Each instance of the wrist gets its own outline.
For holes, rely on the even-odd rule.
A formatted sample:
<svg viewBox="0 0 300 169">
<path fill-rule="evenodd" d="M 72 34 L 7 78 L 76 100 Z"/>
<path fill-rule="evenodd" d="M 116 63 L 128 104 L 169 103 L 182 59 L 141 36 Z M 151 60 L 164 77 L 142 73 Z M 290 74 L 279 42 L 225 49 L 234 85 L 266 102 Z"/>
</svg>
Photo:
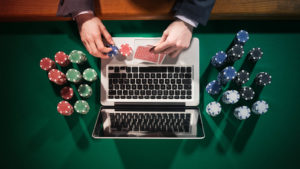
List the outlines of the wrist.
<svg viewBox="0 0 300 169">
<path fill-rule="evenodd" d="M 181 20 L 182 19 L 176 19 L 176 22 L 179 22 L 183 24 L 184 26 L 185 24 L 185 28 L 186 27 L 192 32 L 194 28 L 193 26 L 186 22 Z"/>
</svg>

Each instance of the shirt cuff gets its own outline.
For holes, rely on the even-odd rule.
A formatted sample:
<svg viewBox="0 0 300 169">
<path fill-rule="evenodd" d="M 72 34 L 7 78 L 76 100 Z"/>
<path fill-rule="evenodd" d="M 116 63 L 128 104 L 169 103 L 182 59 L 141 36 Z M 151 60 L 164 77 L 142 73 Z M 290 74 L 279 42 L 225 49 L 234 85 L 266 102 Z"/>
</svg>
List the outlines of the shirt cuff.
<svg viewBox="0 0 300 169">
<path fill-rule="evenodd" d="M 195 28 L 197 27 L 199 23 L 182 15 L 175 15 L 175 17 L 179 19 L 192 26 Z"/>
<path fill-rule="evenodd" d="M 88 11 L 82 11 L 72 16 L 73 20 L 75 20 L 77 16 L 84 14 L 93 14 L 95 13 L 91 10 L 86 10 Z"/>
</svg>

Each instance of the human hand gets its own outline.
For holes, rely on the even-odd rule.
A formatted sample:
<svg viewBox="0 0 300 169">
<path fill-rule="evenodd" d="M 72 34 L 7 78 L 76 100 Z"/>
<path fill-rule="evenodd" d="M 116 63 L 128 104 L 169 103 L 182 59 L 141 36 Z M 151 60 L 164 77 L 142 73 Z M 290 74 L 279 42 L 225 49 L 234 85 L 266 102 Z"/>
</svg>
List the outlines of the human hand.
<svg viewBox="0 0 300 169">
<path fill-rule="evenodd" d="M 96 17 L 92 14 L 84 14 L 77 16 L 76 19 L 81 39 L 84 45 L 90 54 L 96 57 L 101 57 L 99 58 L 106 59 L 110 57 L 106 54 L 112 50 L 113 49 L 104 46 L 103 42 L 102 35 L 108 43 L 113 44 L 115 44 L 114 43 L 111 36 L 99 18 Z"/>
<path fill-rule="evenodd" d="M 190 25 L 180 20 L 175 20 L 177 21 L 172 22 L 168 27 L 163 33 L 162 37 L 159 42 L 154 46 L 156 46 L 153 50 L 154 53 L 163 53 L 167 54 L 171 57 L 175 57 L 179 55 L 181 51 L 189 47 L 192 36 L 193 27 Z"/>
</svg>

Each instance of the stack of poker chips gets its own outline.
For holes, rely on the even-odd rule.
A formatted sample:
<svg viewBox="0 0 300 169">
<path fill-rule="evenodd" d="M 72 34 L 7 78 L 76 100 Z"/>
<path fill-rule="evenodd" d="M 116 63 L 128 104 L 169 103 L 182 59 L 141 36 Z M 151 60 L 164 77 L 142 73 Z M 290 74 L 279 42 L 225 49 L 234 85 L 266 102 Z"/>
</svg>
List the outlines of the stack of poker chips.
<svg viewBox="0 0 300 169">
<path fill-rule="evenodd" d="M 222 85 L 226 85 L 229 81 L 234 79 L 235 78 L 237 73 L 234 67 L 230 66 L 229 66 L 225 68 L 220 72 L 219 73 L 217 78 L 217 82 Z"/>
<path fill-rule="evenodd" d="M 50 81 L 58 85 L 63 85 L 67 82 L 66 75 L 64 73 L 57 69 L 51 69 L 48 73 L 48 77 Z"/>
<path fill-rule="evenodd" d="M 89 112 L 90 108 L 90 107 L 87 101 L 83 100 L 79 100 L 75 102 L 74 107 L 76 111 L 77 112 L 81 114 L 87 114 Z"/>
<path fill-rule="evenodd" d="M 249 34 L 248 32 L 244 30 L 240 30 L 236 35 L 234 39 L 234 43 L 236 44 L 243 45 L 249 40 Z"/>
<path fill-rule="evenodd" d="M 92 89 L 89 85 L 85 84 L 81 84 L 78 88 L 78 91 L 79 95 L 83 98 L 89 98 L 92 94 Z"/>
<path fill-rule="evenodd" d="M 83 64 L 87 59 L 86 55 L 81 51 L 75 50 L 74 50 L 70 52 L 69 57 L 70 62 L 77 64 Z"/>
<path fill-rule="evenodd" d="M 221 112 L 221 107 L 220 103 L 213 101 L 214 102 L 210 102 L 206 107 L 206 111 L 209 115 L 214 117 L 215 116 L 219 115 Z"/>
<path fill-rule="evenodd" d="M 55 58 L 56 63 L 63 67 L 65 67 L 69 65 L 70 61 L 68 58 L 69 56 L 65 53 L 61 51 L 60 51 L 56 53 L 54 58 Z"/>
<path fill-rule="evenodd" d="M 224 92 L 222 97 L 222 101 L 226 104 L 234 104 L 238 102 L 240 98 L 240 93 L 239 95 L 238 91 L 234 90 L 229 90 L 225 92 Z"/>
<path fill-rule="evenodd" d="M 255 84 L 259 86 L 265 86 L 269 84 L 271 84 L 271 79 L 272 79 L 271 75 L 266 72 L 261 72 L 257 74 L 254 80 Z"/>
<path fill-rule="evenodd" d="M 119 50 L 121 55 L 124 56 L 126 56 L 127 57 L 132 55 L 133 51 L 129 44 L 127 43 L 121 45 Z"/>
<path fill-rule="evenodd" d="M 207 93 L 212 94 L 210 95 L 215 95 L 217 94 L 221 91 L 222 87 L 216 80 L 215 80 L 211 81 L 211 82 L 207 84 L 206 89 Z"/>
<path fill-rule="evenodd" d="M 237 119 L 242 120 L 244 120 L 250 117 L 251 110 L 246 106 L 241 106 L 234 109 L 234 115 Z"/>
<path fill-rule="evenodd" d="M 269 107 L 269 106 L 266 101 L 262 100 L 258 100 L 260 101 L 256 101 L 252 106 L 252 112 L 258 115 L 260 115 L 264 114 L 268 111 Z"/>
<path fill-rule="evenodd" d="M 55 62 L 51 59 L 47 57 L 43 58 L 40 60 L 40 67 L 42 70 L 49 71 L 52 69 L 56 68 Z"/>
<path fill-rule="evenodd" d="M 223 66 L 226 60 L 227 56 L 227 54 L 225 52 L 221 51 L 217 52 L 211 59 L 211 64 L 215 67 L 217 68 L 222 66 L 222 64 Z"/>
<path fill-rule="evenodd" d="M 237 73 L 235 78 L 234 81 L 237 85 L 242 85 L 249 81 L 249 74 L 250 76 L 249 72 L 245 71 L 246 70 L 242 70 Z"/>
<path fill-rule="evenodd" d="M 252 48 L 247 55 L 247 59 L 252 62 L 254 63 L 261 59 L 263 54 L 262 50 L 260 49 L 262 48 Z"/>
<path fill-rule="evenodd" d="M 54 61 L 47 57 L 41 59 L 40 64 L 41 69 L 47 71 L 49 80 L 54 83 L 61 86 L 60 93 L 61 96 L 64 101 L 60 101 L 57 106 L 57 111 L 61 114 L 65 116 L 70 116 L 74 111 L 72 105 L 67 101 L 72 99 L 74 95 L 74 91 L 71 87 L 67 86 L 62 86 L 67 83 L 67 81 L 77 84 L 83 81 L 83 79 L 88 82 L 93 82 L 97 80 L 97 73 L 94 69 L 90 68 L 85 69 L 82 74 L 77 70 L 73 68 L 67 70 L 66 74 L 56 68 L 55 62 L 62 67 L 68 66 L 71 62 L 76 64 L 80 64 L 84 63 L 87 59 L 86 55 L 82 51 L 74 50 L 68 55 L 61 51 L 57 52 L 54 56 Z M 77 112 L 81 114 L 87 114 L 90 109 L 88 102 L 84 101 L 85 100 L 80 100 L 75 103 L 74 107 Z M 78 88 L 78 92 L 81 97 L 85 99 L 89 98 L 92 94 L 92 88 L 87 84 L 81 84 Z"/>
<path fill-rule="evenodd" d="M 246 87 L 242 87 L 240 90 L 240 92 L 241 98 L 242 98 L 247 101 L 250 100 L 252 100 L 254 97 L 255 93 L 253 89 L 251 87 L 245 86 Z"/>
<path fill-rule="evenodd" d="M 60 101 L 57 106 L 57 110 L 60 114 L 65 116 L 69 116 L 73 114 L 74 110 L 71 104 L 67 101 Z"/>
<path fill-rule="evenodd" d="M 108 51 L 108 56 L 111 57 L 117 56 L 119 53 L 119 48 L 118 50 L 117 46 L 113 45 L 107 45 L 111 48 L 113 49 L 109 52 Z"/>
<path fill-rule="evenodd" d="M 227 54 L 227 58 L 226 62 L 229 63 L 233 63 L 241 58 L 244 54 L 244 49 L 242 45 L 237 44 L 236 43 L 233 47 L 228 50 Z"/>
<path fill-rule="evenodd" d="M 83 73 L 83 79 L 89 82 L 92 82 L 97 80 L 97 73 L 94 69 L 90 68 L 88 68 L 84 70 Z"/>
<path fill-rule="evenodd" d="M 74 83 L 78 83 L 82 80 L 82 76 L 80 72 L 78 70 L 74 69 L 69 69 L 66 74 L 67 78 L 67 80 Z"/>
</svg>

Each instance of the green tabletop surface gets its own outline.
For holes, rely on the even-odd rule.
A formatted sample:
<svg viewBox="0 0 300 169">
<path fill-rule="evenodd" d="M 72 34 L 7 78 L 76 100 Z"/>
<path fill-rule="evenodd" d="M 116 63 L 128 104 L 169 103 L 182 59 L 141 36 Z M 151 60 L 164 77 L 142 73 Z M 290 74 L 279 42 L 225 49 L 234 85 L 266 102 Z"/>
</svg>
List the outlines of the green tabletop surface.
<svg viewBox="0 0 300 169">
<path fill-rule="evenodd" d="M 220 168 L 248 169 L 259 168 L 300 168 L 299 162 L 300 146 L 300 103 L 299 99 L 300 78 L 299 74 L 300 62 L 300 21 L 210 21 L 206 27 L 201 26 L 194 31 L 194 37 L 198 37 L 200 41 L 200 106 L 206 137 L 202 140 L 142 140 L 138 139 L 122 140 L 107 139 L 103 140 L 94 140 L 91 135 L 100 106 L 100 75 L 99 68 L 100 60 L 91 56 L 81 43 L 76 24 L 72 22 L 34 22 L 0 23 L 0 44 L 1 116 L 1 168 L 58 169 L 70 168 L 93 169 L 113 169 L 117 168 L 132 169 L 168 169 L 203 168 L 211 169 Z M 215 79 L 218 71 L 209 65 L 210 58 L 217 52 L 226 49 L 239 29 L 248 30 L 251 39 L 245 44 L 245 53 L 254 47 L 260 47 L 264 53 L 262 59 L 254 66 L 250 80 L 246 85 L 251 85 L 255 75 L 259 72 L 269 72 L 272 76 L 272 84 L 263 88 L 259 94 L 259 99 L 264 99 L 270 104 L 270 110 L 262 116 L 252 115 L 245 121 L 241 122 L 235 119 L 232 113 L 233 106 L 225 106 L 221 115 L 212 118 L 205 111 L 206 104 L 218 98 L 213 98 L 204 91 L 207 83 Z M 86 53 L 88 58 L 87 64 L 81 67 L 73 66 L 81 71 L 87 67 L 93 67 L 97 72 L 99 77 L 97 81 L 91 84 L 93 95 L 87 99 L 90 105 L 90 111 L 86 116 L 75 113 L 69 117 L 65 117 L 59 114 L 56 109 L 57 103 L 62 100 L 59 94 L 59 87 L 49 81 L 46 72 L 40 69 L 39 64 L 41 58 L 46 57 L 54 58 L 54 54 L 58 51 L 70 52 L 73 50 L 80 50 Z M 105 21 L 104 24 L 114 37 L 159 37 L 171 21 Z M 234 65 L 237 70 L 244 64 L 245 55 Z M 80 97 L 77 91 L 78 85 L 71 85 L 75 90 L 75 96 L 72 103 Z"/>
</svg>

